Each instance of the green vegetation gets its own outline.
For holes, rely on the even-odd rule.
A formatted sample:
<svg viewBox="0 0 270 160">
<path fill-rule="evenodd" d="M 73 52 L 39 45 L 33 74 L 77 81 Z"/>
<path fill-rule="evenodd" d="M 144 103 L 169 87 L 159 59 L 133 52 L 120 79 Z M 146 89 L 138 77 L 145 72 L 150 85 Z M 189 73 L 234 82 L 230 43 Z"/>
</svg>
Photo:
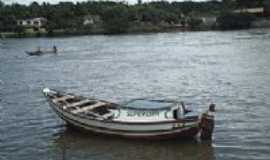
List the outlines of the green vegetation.
<svg viewBox="0 0 270 160">
<path fill-rule="evenodd" d="M 212 29 L 213 24 L 207 24 L 202 18 L 212 17 L 216 17 L 218 26 L 214 26 L 214 28 L 223 29 L 231 29 L 248 28 L 254 17 L 246 14 L 238 14 L 232 13 L 233 9 L 248 7 L 259 7 L 265 5 L 267 0 L 256 0 L 252 1 L 248 0 L 227 0 L 219 1 L 215 0 L 204 2 L 194 2 L 190 1 L 178 2 L 170 2 L 162 1 L 152 2 L 134 5 L 129 5 L 123 2 L 100 1 L 76 2 L 78 3 L 66 2 L 61 2 L 57 4 L 50 4 L 45 2 L 41 4 L 34 2 L 29 5 L 25 5 L 14 3 L 9 5 L 5 4 L 0 0 L 0 32 L 14 32 L 23 35 L 27 34 L 26 28 L 17 24 L 17 20 L 39 17 L 43 17 L 47 19 L 47 23 L 43 27 L 46 31 L 46 35 L 87 34 L 96 34 L 105 33 L 110 34 L 136 32 L 142 32 L 163 31 L 169 29 L 192 30 L 205 29 Z M 35 31 L 39 29 L 35 28 L 33 33 L 38 33 L 37 36 L 44 35 L 45 32 Z"/>
<path fill-rule="evenodd" d="M 228 13 L 224 13 L 217 19 L 217 23 L 219 24 L 220 29 L 224 30 L 239 29 L 245 29 L 250 27 L 251 23 L 255 18 L 254 16 L 247 14 L 242 14 Z"/>
<path fill-rule="evenodd" d="M 129 27 L 129 12 L 127 6 L 121 5 L 117 6 L 116 6 L 108 8 L 103 11 L 102 16 L 104 21 L 103 26 L 107 34 L 108 33 L 114 34 L 117 33 L 125 33 Z"/>
</svg>

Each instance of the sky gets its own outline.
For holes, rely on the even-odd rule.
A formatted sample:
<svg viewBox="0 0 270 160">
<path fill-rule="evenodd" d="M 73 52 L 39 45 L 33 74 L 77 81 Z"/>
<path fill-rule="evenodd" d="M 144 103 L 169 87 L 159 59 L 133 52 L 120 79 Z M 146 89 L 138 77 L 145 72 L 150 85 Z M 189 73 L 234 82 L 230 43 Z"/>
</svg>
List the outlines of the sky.
<svg viewBox="0 0 270 160">
<path fill-rule="evenodd" d="M 75 2 L 88 1 L 86 0 L 0 0 L 7 4 L 15 3 L 16 2 L 22 4 L 29 4 L 34 1 L 39 2 L 37 3 L 41 3 L 45 1 L 53 4 L 57 3 L 61 1 L 68 1 Z M 137 2 L 137 0 L 110 0 L 113 1 L 125 1 L 129 3 L 129 4 L 133 4 Z M 192 1 L 190 0 L 166 0 L 169 1 Z M 159 1 L 157 0 L 142 0 L 143 2 L 154 1 Z M 191 0 L 194 1 L 207 1 L 205 0 Z M 104 1 L 106 0 L 102 0 Z"/>
</svg>

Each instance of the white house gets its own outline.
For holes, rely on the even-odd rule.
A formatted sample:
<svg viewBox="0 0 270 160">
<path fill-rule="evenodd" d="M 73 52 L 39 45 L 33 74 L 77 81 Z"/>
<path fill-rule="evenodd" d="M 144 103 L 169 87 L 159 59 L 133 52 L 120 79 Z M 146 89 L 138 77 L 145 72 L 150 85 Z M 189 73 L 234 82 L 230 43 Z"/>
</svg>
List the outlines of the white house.
<svg viewBox="0 0 270 160">
<path fill-rule="evenodd" d="M 204 16 L 206 17 L 201 17 L 202 23 L 207 26 L 212 26 L 216 24 L 217 20 L 217 18 L 213 16 Z"/>
<path fill-rule="evenodd" d="M 36 17 L 38 18 L 25 19 L 21 20 L 17 20 L 17 24 L 18 26 L 29 27 L 33 27 L 40 28 L 44 26 L 45 24 L 46 26 L 47 20 L 48 19 L 41 17 Z"/>
<path fill-rule="evenodd" d="M 259 7 L 257 8 L 245 8 L 239 9 L 232 11 L 235 13 L 248 13 L 252 14 L 261 15 L 264 13 L 264 8 L 263 7 Z"/>
<path fill-rule="evenodd" d="M 84 17 L 83 21 L 83 25 L 92 25 L 100 22 L 101 20 L 100 16 L 98 15 L 88 15 Z"/>
</svg>

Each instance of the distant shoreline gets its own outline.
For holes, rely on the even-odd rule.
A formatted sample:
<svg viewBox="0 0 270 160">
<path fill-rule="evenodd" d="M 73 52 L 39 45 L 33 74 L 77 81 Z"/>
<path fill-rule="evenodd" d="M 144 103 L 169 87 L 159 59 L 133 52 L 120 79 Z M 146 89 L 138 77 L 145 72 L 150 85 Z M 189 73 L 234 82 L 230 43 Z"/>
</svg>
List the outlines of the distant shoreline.
<svg viewBox="0 0 270 160">
<path fill-rule="evenodd" d="M 104 32 L 100 33 L 80 32 L 65 32 L 52 34 L 46 33 L 30 33 L 32 34 L 24 33 L 8 32 L 4 32 L 0 33 L 0 38 L 31 38 L 48 37 L 69 37 L 76 36 L 95 35 L 130 35 L 143 34 L 160 33 L 164 33 L 183 32 L 192 32 L 211 31 L 229 31 L 244 30 L 244 29 L 240 29 L 224 30 L 205 28 L 199 28 L 195 29 L 187 28 L 185 29 L 181 28 L 167 29 L 169 28 L 165 29 L 156 30 L 148 31 L 141 31 L 131 32 L 119 33 L 109 34 Z M 270 26 L 266 25 L 268 26 L 261 26 L 246 28 L 245 29 L 255 29 L 260 28 L 265 29 L 270 28 Z"/>
<path fill-rule="evenodd" d="M 130 32 L 120 33 L 114 33 L 96 32 L 91 32 L 79 31 L 75 32 L 69 31 L 65 32 L 45 33 L 38 33 L 40 32 L 32 33 L 24 33 L 8 32 L 4 32 L 0 33 L 0 37 L 3 38 L 25 38 L 44 37 L 65 37 L 81 35 L 116 35 L 133 34 L 156 33 L 173 32 L 177 32 L 196 31 L 206 31 L 204 30 L 198 30 L 186 28 L 187 29 L 179 28 L 168 28 L 164 29 L 159 29 L 144 31 L 146 30 L 139 30 Z M 209 28 L 208 30 L 210 30 Z"/>
<path fill-rule="evenodd" d="M 171 2 L 164 1 L 150 2 L 146 2 L 138 1 L 138 4 L 130 5 L 124 2 L 102 1 L 91 1 L 72 3 L 74 2 L 60 2 L 56 4 L 44 3 L 41 4 L 34 2 L 28 5 L 14 4 L 6 4 L 0 1 L 0 37 L 7 38 L 46 37 L 75 36 L 73 35 L 107 35 L 128 34 L 147 33 L 183 31 L 233 30 L 255 28 L 261 28 L 270 27 L 270 2 L 265 0 L 259 2 L 253 1 L 247 4 L 242 1 L 211 1 L 199 2 L 187 1 L 179 2 L 175 1 Z"/>
</svg>

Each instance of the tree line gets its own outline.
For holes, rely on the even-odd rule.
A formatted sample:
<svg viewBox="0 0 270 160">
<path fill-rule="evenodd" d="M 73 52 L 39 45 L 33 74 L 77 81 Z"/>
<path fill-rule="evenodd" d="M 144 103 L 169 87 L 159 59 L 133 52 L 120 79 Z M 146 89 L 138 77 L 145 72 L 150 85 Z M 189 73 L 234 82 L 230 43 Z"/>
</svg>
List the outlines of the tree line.
<svg viewBox="0 0 270 160">
<path fill-rule="evenodd" d="M 45 2 L 40 4 L 36 2 L 26 5 L 15 3 L 7 5 L 0 0 L 0 32 L 4 32 L 11 31 L 16 32 L 21 30 L 16 21 L 19 19 L 24 19 L 36 17 L 44 17 L 49 20 L 45 28 L 49 31 L 53 31 L 58 29 L 75 30 L 91 30 L 91 26 L 86 26 L 82 25 L 85 16 L 90 15 L 97 15 L 101 17 L 102 22 L 101 27 L 104 28 L 104 32 L 111 33 L 126 33 L 131 26 L 145 24 L 150 24 L 153 26 L 158 25 L 162 22 L 168 24 L 183 24 L 188 23 L 189 26 L 194 27 L 198 26 L 200 22 L 197 17 L 201 15 L 213 15 L 218 17 L 219 23 L 229 23 L 230 18 L 235 18 L 241 21 L 242 17 L 231 14 L 231 10 L 238 8 L 263 6 L 267 0 L 227 0 L 219 1 L 215 0 L 203 2 L 183 1 L 185 2 L 171 2 L 161 1 L 130 5 L 124 2 L 102 1 L 95 1 L 79 2 L 75 3 L 71 2 L 60 2 L 57 4 L 52 4 Z M 251 21 L 251 18 L 246 18 L 247 15 L 244 15 L 244 21 Z M 230 28 L 230 25 L 223 28 Z"/>
</svg>

